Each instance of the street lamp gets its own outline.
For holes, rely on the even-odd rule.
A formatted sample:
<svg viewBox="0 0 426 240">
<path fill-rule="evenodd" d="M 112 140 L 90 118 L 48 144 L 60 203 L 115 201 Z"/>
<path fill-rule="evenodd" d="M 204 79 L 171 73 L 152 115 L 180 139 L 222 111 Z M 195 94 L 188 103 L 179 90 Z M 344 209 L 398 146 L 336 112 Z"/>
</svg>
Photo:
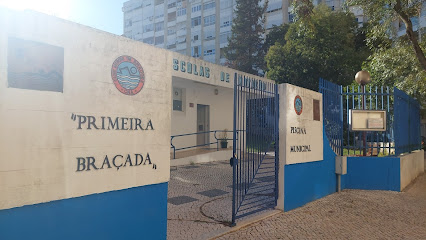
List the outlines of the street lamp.
<svg viewBox="0 0 426 240">
<path fill-rule="evenodd" d="M 366 105 L 365 103 L 366 99 L 365 92 L 365 85 L 369 83 L 370 83 L 371 80 L 370 75 L 368 71 L 363 70 L 358 72 L 357 72 L 355 76 L 355 81 L 361 86 L 362 92 L 362 109 L 364 110 L 366 109 Z M 363 135 L 363 156 L 366 156 L 366 133 L 364 130 Z"/>
</svg>

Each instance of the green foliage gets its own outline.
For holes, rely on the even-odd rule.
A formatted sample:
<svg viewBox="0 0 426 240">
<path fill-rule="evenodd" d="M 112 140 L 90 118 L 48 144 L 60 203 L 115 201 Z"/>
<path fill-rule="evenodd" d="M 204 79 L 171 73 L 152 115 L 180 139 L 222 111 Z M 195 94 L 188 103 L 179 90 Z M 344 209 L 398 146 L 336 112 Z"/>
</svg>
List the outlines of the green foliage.
<svg viewBox="0 0 426 240">
<path fill-rule="evenodd" d="M 371 73 L 372 80 L 372 84 L 378 86 L 394 86 L 404 91 L 408 94 L 418 99 L 421 104 L 426 105 L 426 76 L 424 52 L 426 48 L 426 41 L 419 43 L 417 39 L 417 33 L 413 33 L 411 18 L 418 16 L 421 9 L 422 0 L 412 0 L 408 1 L 398 0 L 351 0 L 348 5 L 356 5 L 362 7 L 365 15 L 368 19 L 368 23 L 366 33 L 367 45 L 374 52 L 362 66 Z M 398 38 L 396 33 L 400 21 L 406 26 L 406 33 L 404 37 Z"/>
<path fill-rule="evenodd" d="M 399 20 L 400 16 L 394 8 L 398 1 L 401 5 L 401 13 L 406 14 L 410 18 L 418 16 L 423 0 L 411 0 L 407 1 L 387 0 L 350 0 L 347 4 L 354 6 L 358 6 L 362 7 L 364 14 L 368 17 L 368 21 L 369 25 L 367 35 L 367 40 L 369 47 L 389 47 L 390 41 L 381 42 L 396 37 L 396 33 L 397 29 L 394 27 L 395 21 Z M 373 43 L 383 42 L 384 45 L 377 45 Z"/>
<path fill-rule="evenodd" d="M 372 79 L 372 84 L 378 86 L 394 86 L 419 100 L 419 102 L 425 106 L 426 102 L 426 71 L 423 71 L 415 56 L 415 54 L 410 43 L 403 40 L 394 43 L 393 48 L 381 49 L 377 50 L 374 54 L 372 54 L 364 64 L 364 68 L 370 72 Z M 425 40 L 419 45 L 422 47 L 423 51 L 426 50 L 426 42 Z"/>
<path fill-rule="evenodd" d="M 294 20 L 297 21 L 304 18 L 309 17 L 313 12 L 314 6 L 312 1 L 310 0 L 294 0 L 292 3 L 292 12 L 294 16 Z"/>
<path fill-rule="evenodd" d="M 277 43 L 269 49 L 266 58 L 268 70 L 268 77 L 278 82 L 285 82 L 314 90 L 318 90 L 318 79 L 321 77 L 338 84 L 347 85 L 352 82 L 355 74 L 361 67 L 361 63 L 366 59 L 369 53 L 364 45 L 357 43 L 358 25 L 353 14 L 342 12 L 333 12 L 326 6 L 321 4 L 314 8 L 311 14 L 300 19 L 296 22 L 291 24 L 286 34 L 284 43 Z"/>
<path fill-rule="evenodd" d="M 265 18 L 264 14 L 267 6 L 267 0 L 263 6 L 260 5 L 261 0 L 237 0 L 236 10 L 235 12 L 236 16 L 233 20 L 232 29 L 232 34 L 228 42 L 228 47 L 226 47 L 224 53 L 229 62 L 229 66 L 238 70 L 253 74 L 258 74 L 258 70 L 263 64 L 265 54 L 262 47 L 263 43 L 263 36 L 265 32 L 264 26 Z"/>
<path fill-rule="evenodd" d="M 266 36 L 266 37 L 265 41 L 263 45 L 263 49 L 264 53 L 267 53 L 270 47 L 278 43 L 284 46 L 286 42 L 285 37 L 290 25 L 288 24 L 282 24 L 284 25 L 277 26 L 273 26 Z M 266 62 L 264 62 L 263 66 L 262 64 L 262 69 L 266 69 Z"/>
<path fill-rule="evenodd" d="M 362 8 L 365 16 L 368 18 L 367 39 L 367 45 L 374 51 L 382 51 L 391 47 L 395 41 L 403 41 L 410 42 L 412 48 L 415 52 L 414 58 L 416 58 L 423 70 L 426 71 L 426 60 L 424 52 L 421 48 L 417 38 L 415 31 L 414 33 L 411 19 L 414 17 L 418 17 L 424 0 L 373 0 L 350 0 L 348 4 L 353 6 L 357 6 Z M 399 24 L 406 25 L 405 38 L 399 39 L 397 37 L 397 31 L 399 28 Z"/>
</svg>

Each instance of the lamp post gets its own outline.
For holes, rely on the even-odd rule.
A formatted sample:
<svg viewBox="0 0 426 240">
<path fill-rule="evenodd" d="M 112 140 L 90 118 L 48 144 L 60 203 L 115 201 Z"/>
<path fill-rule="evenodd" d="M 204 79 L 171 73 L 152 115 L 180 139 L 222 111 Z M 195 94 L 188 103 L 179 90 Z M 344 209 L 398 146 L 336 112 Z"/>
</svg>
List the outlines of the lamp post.
<svg viewBox="0 0 426 240">
<path fill-rule="evenodd" d="M 357 72 L 355 76 L 355 81 L 361 86 L 362 92 L 362 109 L 365 110 L 366 108 L 365 103 L 366 99 L 365 92 L 365 85 L 369 83 L 370 83 L 371 80 L 370 75 L 368 71 L 363 70 L 358 72 Z M 363 156 L 366 156 L 366 133 L 364 130 L 363 135 Z"/>
</svg>

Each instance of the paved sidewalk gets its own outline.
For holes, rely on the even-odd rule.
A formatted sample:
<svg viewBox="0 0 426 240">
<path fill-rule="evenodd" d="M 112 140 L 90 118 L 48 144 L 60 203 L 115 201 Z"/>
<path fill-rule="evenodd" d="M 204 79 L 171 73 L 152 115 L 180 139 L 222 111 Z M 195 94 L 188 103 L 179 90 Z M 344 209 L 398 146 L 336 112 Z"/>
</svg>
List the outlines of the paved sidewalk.
<svg viewBox="0 0 426 240">
<path fill-rule="evenodd" d="M 229 160 L 221 161 L 183 166 L 171 167 L 171 174 L 168 193 L 168 207 L 167 238 L 173 240 L 208 239 L 231 229 L 229 226 L 231 221 L 232 211 L 232 168 L 229 163 Z M 274 179 L 266 179 L 266 177 L 261 177 L 253 181 L 257 190 L 264 188 L 269 188 L 274 185 Z M 240 221 L 269 212 L 272 209 L 266 209 L 240 219 Z"/>
<path fill-rule="evenodd" d="M 424 174 L 403 192 L 380 191 L 346 190 L 338 194 L 334 194 L 310 203 L 300 208 L 285 213 L 281 213 L 215 239 L 323 239 L 426 239 L 426 174 Z"/>
<path fill-rule="evenodd" d="M 171 176 L 169 184 L 168 197 L 168 205 L 167 238 L 171 240 L 205 239 L 204 234 L 220 229 L 229 228 L 219 221 L 227 221 L 231 213 L 231 197 L 232 189 L 230 186 L 232 183 L 232 169 L 227 161 L 216 162 L 190 165 L 185 166 L 171 167 Z"/>
</svg>

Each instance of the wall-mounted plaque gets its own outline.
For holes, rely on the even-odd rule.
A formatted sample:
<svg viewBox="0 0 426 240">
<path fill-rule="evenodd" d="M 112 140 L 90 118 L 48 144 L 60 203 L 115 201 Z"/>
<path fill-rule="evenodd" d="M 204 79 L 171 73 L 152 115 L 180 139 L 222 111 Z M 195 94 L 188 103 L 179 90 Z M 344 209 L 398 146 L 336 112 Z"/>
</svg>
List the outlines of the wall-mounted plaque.
<svg viewBox="0 0 426 240">
<path fill-rule="evenodd" d="M 350 119 L 351 127 L 351 131 L 386 131 L 386 111 L 384 110 L 351 110 L 350 113 L 351 117 Z"/>
<path fill-rule="evenodd" d="M 320 121 L 320 101 L 316 99 L 313 99 L 313 120 L 316 121 Z"/>
<path fill-rule="evenodd" d="M 64 48 L 38 42 L 9 37 L 8 42 L 8 87 L 15 88 L 36 90 L 43 91 L 63 92 L 64 53 Z"/>
</svg>

